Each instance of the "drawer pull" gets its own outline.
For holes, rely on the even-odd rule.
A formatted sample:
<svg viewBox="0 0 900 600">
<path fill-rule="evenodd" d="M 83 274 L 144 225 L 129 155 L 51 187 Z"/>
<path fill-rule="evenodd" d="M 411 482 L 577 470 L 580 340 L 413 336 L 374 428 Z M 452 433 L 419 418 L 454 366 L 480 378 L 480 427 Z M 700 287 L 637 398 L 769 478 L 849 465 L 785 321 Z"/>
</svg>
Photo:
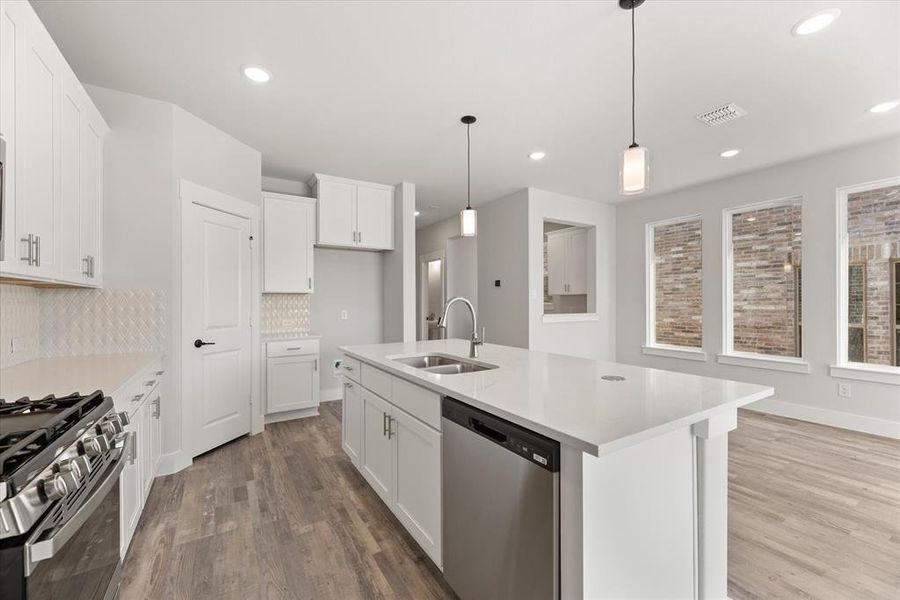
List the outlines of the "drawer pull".
<svg viewBox="0 0 900 600">
<path fill-rule="evenodd" d="M 142 393 L 134 396 L 131 400 L 133 402 L 137 402 L 141 400 L 144 396 L 144 394 Z"/>
<path fill-rule="evenodd" d="M 159 377 L 163 375 L 165 371 L 164 370 L 160 370 L 155 373 L 156 376 Z"/>
<path fill-rule="evenodd" d="M 352 371 L 354 370 L 353 367 L 352 367 L 348 365 L 343 365 L 343 367 L 342 368 L 348 371 Z"/>
<path fill-rule="evenodd" d="M 289 347 L 285 349 L 287 350 L 285 351 L 296 351 L 304 349 L 301 347 Z"/>
<path fill-rule="evenodd" d="M 147 381 L 144 385 L 145 385 L 145 387 L 151 387 L 156 384 L 157 380 L 155 379 Z"/>
</svg>

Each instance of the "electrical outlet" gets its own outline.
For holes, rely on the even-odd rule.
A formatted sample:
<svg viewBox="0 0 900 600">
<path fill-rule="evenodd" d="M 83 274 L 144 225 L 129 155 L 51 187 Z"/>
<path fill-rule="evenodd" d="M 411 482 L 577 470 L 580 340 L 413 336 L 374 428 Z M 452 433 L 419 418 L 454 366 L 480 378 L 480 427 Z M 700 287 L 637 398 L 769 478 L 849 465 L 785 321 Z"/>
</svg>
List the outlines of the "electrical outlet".
<svg viewBox="0 0 900 600">
<path fill-rule="evenodd" d="M 336 358 L 333 362 L 333 375 L 334 377 L 338 377 L 342 374 L 340 372 L 341 360 Z"/>
<path fill-rule="evenodd" d="M 850 383 L 838 383 L 838 393 L 839 397 L 846 398 L 851 398 L 851 387 Z"/>
<path fill-rule="evenodd" d="M 347 320 L 349 316 L 349 313 L 347 309 L 342 309 L 340 315 L 341 320 Z"/>
<path fill-rule="evenodd" d="M 10 354 L 15 354 L 23 352 L 25 348 L 25 337 L 11 337 L 10 340 Z"/>
</svg>

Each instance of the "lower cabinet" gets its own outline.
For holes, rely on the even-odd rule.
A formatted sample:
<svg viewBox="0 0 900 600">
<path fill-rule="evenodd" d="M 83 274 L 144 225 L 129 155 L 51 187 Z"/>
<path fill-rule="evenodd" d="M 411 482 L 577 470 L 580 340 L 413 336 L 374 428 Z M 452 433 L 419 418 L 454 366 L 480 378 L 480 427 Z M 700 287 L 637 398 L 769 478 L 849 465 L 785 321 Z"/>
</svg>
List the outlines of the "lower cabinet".
<svg viewBox="0 0 900 600">
<path fill-rule="evenodd" d="M 442 568 L 441 443 L 441 432 L 359 384 L 345 379 L 344 387 L 342 417 L 342 447 L 364 478 L 392 511 L 407 530 L 438 567 Z M 439 403 L 437 395 L 432 400 Z"/>
<path fill-rule="evenodd" d="M 143 503 L 139 457 L 138 456 L 140 425 L 138 418 L 133 418 L 126 430 L 135 434 L 134 444 L 130 450 L 131 456 L 128 460 L 120 477 L 120 507 L 121 512 L 120 525 L 120 553 L 123 558 L 127 552 L 131 539 L 140 517 Z"/>
<path fill-rule="evenodd" d="M 342 426 L 342 447 L 354 466 L 360 469 L 360 461 L 362 453 L 362 406 L 361 389 L 359 385 L 351 381 L 346 381 L 343 385 Z"/>
</svg>

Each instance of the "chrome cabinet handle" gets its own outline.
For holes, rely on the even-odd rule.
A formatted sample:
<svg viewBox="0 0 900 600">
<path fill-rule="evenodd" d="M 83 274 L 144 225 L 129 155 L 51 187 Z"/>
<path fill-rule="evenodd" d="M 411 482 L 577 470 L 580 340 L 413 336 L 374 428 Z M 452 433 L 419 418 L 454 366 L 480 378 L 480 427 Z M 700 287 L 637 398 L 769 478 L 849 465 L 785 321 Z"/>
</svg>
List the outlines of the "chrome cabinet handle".
<svg viewBox="0 0 900 600">
<path fill-rule="evenodd" d="M 318 371 L 318 359 L 315 359 L 314 364 L 314 370 L 317 371 Z"/>
<path fill-rule="evenodd" d="M 155 379 L 153 379 L 148 381 L 143 385 L 146 387 L 152 387 L 158 381 Z"/>
<path fill-rule="evenodd" d="M 90 278 L 94 278 L 95 276 L 95 257 L 91 255 L 90 257 L 89 255 L 89 260 Z"/>
<path fill-rule="evenodd" d="M 361 231 L 357 233 L 357 241 L 360 243 L 362 243 L 362 233 Z"/>
<path fill-rule="evenodd" d="M 397 420 L 392 417 L 388 415 L 388 432 L 387 434 L 389 439 L 393 439 L 392 438 L 396 433 L 393 428 L 393 423 Z"/>
<path fill-rule="evenodd" d="M 295 351 L 302 350 L 302 347 L 290 347 L 286 348 L 286 351 Z"/>
<path fill-rule="evenodd" d="M 353 367 L 352 367 L 348 365 L 343 365 L 342 368 L 348 371 L 352 371 L 354 370 Z"/>
<path fill-rule="evenodd" d="M 347 388 L 351 388 L 351 389 L 355 386 L 351 383 L 348 382 L 344 384 Z"/>
<path fill-rule="evenodd" d="M 19 260 L 26 261 L 29 266 L 32 266 L 34 262 L 33 257 L 33 235 L 28 233 L 27 237 L 20 238 L 20 241 L 26 243 L 28 248 L 27 252 L 27 256 L 22 256 Z"/>
<path fill-rule="evenodd" d="M 137 402 L 141 400 L 143 398 L 144 394 L 137 394 L 130 400 L 133 402 Z"/>
<path fill-rule="evenodd" d="M 90 256 L 87 256 L 82 259 L 82 261 L 84 264 L 84 269 L 82 272 L 82 274 L 88 277 L 92 276 L 91 275 L 90 270 L 91 272 L 90 263 Z"/>
<path fill-rule="evenodd" d="M 308 288 L 312 289 L 312 279 L 310 276 L 308 279 Z"/>
<path fill-rule="evenodd" d="M 388 435 L 388 427 L 389 429 L 388 421 L 388 417 L 387 413 L 383 413 L 383 435 Z"/>
<path fill-rule="evenodd" d="M 158 377 L 163 375 L 165 371 L 164 370 L 160 370 L 155 373 L 157 377 Z"/>
<path fill-rule="evenodd" d="M 161 404 L 160 399 L 158 396 L 153 402 L 154 410 L 152 414 L 153 418 L 159 419 L 161 412 Z"/>
<path fill-rule="evenodd" d="M 35 257 L 33 262 L 34 266 L 40 267 L 41 249 L 40 236 L 36 235 L 35 234 L 33 242 L 34 248 L 34 253 Z"/>
</svg>

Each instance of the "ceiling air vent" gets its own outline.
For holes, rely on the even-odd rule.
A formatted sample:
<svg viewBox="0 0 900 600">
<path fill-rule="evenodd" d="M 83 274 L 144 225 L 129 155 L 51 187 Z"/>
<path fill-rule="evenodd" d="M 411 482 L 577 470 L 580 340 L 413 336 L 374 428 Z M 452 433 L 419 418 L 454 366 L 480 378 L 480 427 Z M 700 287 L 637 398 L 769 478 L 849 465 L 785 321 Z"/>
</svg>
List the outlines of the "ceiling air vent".
<svg viewBox="0 0 900 600">
<path fill-rule="evenodd" d="M 696 116 L 697 119 L 709 126 L 717 126 L 734 120 L 747 114 L 746 110 L 730 102 L 729 104 L 721 106 L 700 114 Z"/>
</svg>

